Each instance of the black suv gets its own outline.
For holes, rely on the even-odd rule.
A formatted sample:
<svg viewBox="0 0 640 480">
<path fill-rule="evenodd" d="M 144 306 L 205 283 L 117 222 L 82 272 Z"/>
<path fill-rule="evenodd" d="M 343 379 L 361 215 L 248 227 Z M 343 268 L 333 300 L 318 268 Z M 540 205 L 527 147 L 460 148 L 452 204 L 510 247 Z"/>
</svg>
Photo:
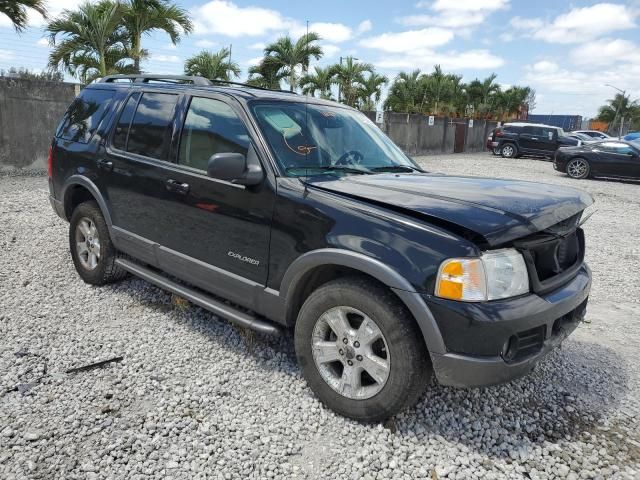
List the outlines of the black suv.
<svg viewBox="0 0 640 480">
<path fill-rule="evenodd" d="M 382 420 L 417 401 L 433 373 L 442 385 L 479 386 L 507 381 L 526 373 L 577 326 L 584 315 L 592 277 L 584 259 L 584 236 L 579 222 L 592 197 L 576 189 L 526 182 L 438 175 L 424 172 L 361 113 L 344 105 L 284 92 L 213 83 L 200 77 L 107 77 L 85 88 L 69 108 L 54 136 L 49 155 L 49 185 L 52 205 L 59 216 L 70 222 L 69 239 L 72 258 L 81 279 L 96 286 L 117 280 L 129 272 L 182 297 L 237 325 L 266 333 L 292 329 L 299 364 L 310 387 L 324 403 L 341 414 L 364 421 Z"/>
<path fill-rule="evenodd" d="M 525 123 L 508 123 L 495 129 L 492 138 L 492 146 L 494 154 L 498 152 L 505 158 L 516 158 L 522 155 L 530 155 L 543 156 L 552 158 L 557 149 L 564 146 L 577 146 L 581 145 L 581 141 L 577 139 L 567 136 L 563 129 L 558 127 L 541 124 Z"/>
</svg>

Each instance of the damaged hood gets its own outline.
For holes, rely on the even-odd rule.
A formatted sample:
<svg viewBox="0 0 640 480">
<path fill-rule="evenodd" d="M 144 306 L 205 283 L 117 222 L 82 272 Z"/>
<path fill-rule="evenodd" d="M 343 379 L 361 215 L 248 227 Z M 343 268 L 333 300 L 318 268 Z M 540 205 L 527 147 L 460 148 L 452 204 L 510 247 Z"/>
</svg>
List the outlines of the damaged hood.
<svg viewBox="0 0 640 480">
<path fill-rule="evenodd" d="M 347 176 L 337 179 L 326 176 L 307 178 L 304 182 L 309 186 L 375 204 L 431 221 L 437 224 L 482 236 L 490 246 L 496 246 L 546 229 L 580 212 L 593 203 L 592 197 L 585 192 L 567 187 L 522 181 L 414 173 L 401 174 L 392 173 L 372 175 Z"/>
</svg>

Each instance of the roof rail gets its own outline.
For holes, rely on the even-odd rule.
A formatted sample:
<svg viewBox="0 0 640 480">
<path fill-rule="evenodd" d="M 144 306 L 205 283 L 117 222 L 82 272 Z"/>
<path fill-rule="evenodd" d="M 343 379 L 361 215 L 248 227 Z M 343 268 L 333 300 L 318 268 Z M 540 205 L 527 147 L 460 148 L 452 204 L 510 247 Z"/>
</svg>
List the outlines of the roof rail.
<svg viewBox="0 0 640 480">
<path fill-rule="evenodd" d="M 103 77 L 98 80 L 99 83 L 115 83 L 119 80 L 128 80 L 134 83 L 148 83 L 152 80 L 157 82 L 174 83 L 189 82 L 198 86 L 212 86 L 212 81 L 200 76 L 178 75 L 143 74 L 119 74 L 117 75 L 110 75 Z"/>
<path fill-rule="evenodd" d="M 231 81 L 215 79 L 208 80 L 213 84 L 219 84 L 235 86 L 240 86 L 248 88 L 261 90 L 266 91 L 271 91 L 283 93 L 288 93 L 296 95 L 298 93 L 287 90 L 277 89 L 273 89 L 257 86 L 251 84 Z"/>
</svg>

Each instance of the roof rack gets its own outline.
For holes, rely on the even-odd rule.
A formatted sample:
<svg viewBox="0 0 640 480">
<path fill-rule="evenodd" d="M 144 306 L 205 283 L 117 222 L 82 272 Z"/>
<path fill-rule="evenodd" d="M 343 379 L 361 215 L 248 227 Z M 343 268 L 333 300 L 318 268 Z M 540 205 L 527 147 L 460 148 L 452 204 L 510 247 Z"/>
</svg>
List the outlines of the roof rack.
<svg viewBox="0 0 640 480">
<path fill-rule="evenodd" d="M 200 76 L 178 75 L 139 74 L 119 74 L 117 75 L 109 75 L 101 78 L 97 82 L 104 83 L 115 83 L 121 80 L 128 80 L 134 83 L 149 83 L 149 81 L 163 82 L 176 84 L 188 82 L 198 86 L 212 86 L 212 81 Z"/>
<path fill-rule="evenodd" d="M 216 79 L 208 79 L 202 76 L 180 75 L 144 74 L 117 74 L 115 75 L 108 75 L 99 79 L 98 83 L 117 83 L 118 81 L 127 80 L 133 83 L 149 83 L 150 81 L 177 84 L 189 82 L 197 86 L 210 86 L 218 84 L 222 85 L 239 86 L 259 90 L 293 94 L 297 93 L 286 90 L 276 89 L 270 89 L 245 83 Z"/>
<path fill-rule="evenodd" d="M 287 90 L 277 89 L 273 89 L 257 86 L 251 84 L 231 81 L 215 79 L 208 80 L 213 84 L 219 84 L 235 86 L 240 86 L 248 88 L 262 90 L 267 91 L 271 91 L 283 93 L 288 93 L 296 95 L 298 93 Z"/>
</svg>

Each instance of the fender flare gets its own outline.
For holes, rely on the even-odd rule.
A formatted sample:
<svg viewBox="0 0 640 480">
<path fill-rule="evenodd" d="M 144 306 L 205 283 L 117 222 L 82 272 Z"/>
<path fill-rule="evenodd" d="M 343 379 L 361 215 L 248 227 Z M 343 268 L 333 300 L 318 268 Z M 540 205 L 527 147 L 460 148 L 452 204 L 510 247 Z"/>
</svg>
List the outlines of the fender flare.
<svg viewBox="0 0 640 480">
<path fill-rule="evenodd" d="M 395 270 L 379 260 L 357 252 L 333 248 L 325 248 L 307 252 L 296 259 L 288 268 L 284 275 L 278 295 L 285 300 L 287 312 L 292 302 L 292 296 L 307 273 L 319 266 L 332 265 L 348 267 L 366 274 L 376 279 L 393 290 L 414 317 L 420 328 L 426 345 L 430 353 L 446 353 L 446 348 L 436 321 L 421 295 L 407 280 Z"/>
<path fill-rule="evenodd" d="M 112 220 L 110 215 L 110 211 L 104 198 L 97 186 L 89 179 L 85 176 L 81 175 L 71 175 L 64 183 L 62 189 L 61 196 L 65 213 L 66 216 L 66 207 L 69 199 L 68 196 L 74 186 L 81 186 L 87 189 L 94 198 L 98 205 L 102 213 L 108 228 L 110 234 L 113 239 L 112 230 Z"/>
</svg>

